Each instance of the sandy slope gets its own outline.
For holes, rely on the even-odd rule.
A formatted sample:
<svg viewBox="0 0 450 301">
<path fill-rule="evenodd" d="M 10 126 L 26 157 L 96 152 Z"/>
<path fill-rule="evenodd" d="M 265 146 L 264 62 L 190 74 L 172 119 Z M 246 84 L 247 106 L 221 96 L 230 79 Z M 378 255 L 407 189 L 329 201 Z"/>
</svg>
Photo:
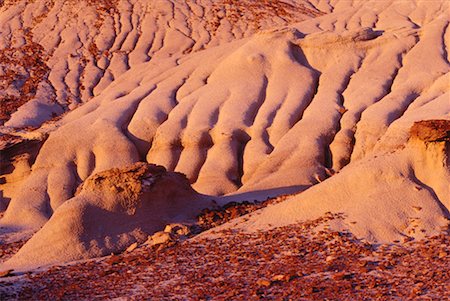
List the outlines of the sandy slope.
<svg viewBox="0 0 450 301">
<path fill-rule="evenodd" d="M 427 119 L 450 120 L 449 54 L 447 50 L 450 42 L 448 1 L 315 1 L 276 5 L 244 8 L 230 3 L 220 14 L 210 2 L 163 1 L 147 12 L 141 2 L 131 3 L 121 1 L 108 10 L 97 30 L 87 25 L 68 26 L 58 13 L 65 10 L 74 11 L 73 3 L 55 2 L 41 23 L 34 27 L 35 37 L 44 48 L 54 51 L 47 63 L 51 70 L 45 82 L 53 87 L 57 103 L 72 110 L 59 121 L 40 150 L 30 172 L 21 177 L 21 189 L 5 190 L 4 196 L 12 198 L 1 222 L 4 227 L 46 228 L 67 204 L 76 202 L 75 192 L 81 183 L 95 173 L 145 160 L 185 174 L 196 191 L 213 196 L 227 195 L 218 201 L 243 199 L 302 190 L 315 186 L 283 203 L 270 207 L 238 226 L 249 230 L 284 225 L 305 219 L 313 219 L 328 211 L 343 212 L 348 218 L 347 224 L 334 225 L 350 229 L 358 235 L 372 240 L 389 241 L 407 236 L 419 237 L 437 230 L 447 222 L 450 203 L 448 142 L 410 138 L 410 129 L 416 121 Z M 4 125 L 12 127 L 40 124 L 42 114 L 27 107 L 37 105 L 37 97 L 18 110 Z M 41 4 L 13 5 L 1 12 L 3 26 L 18 26 L 17 16 L 29 16 L 25 11 Z M 91 48 L 79 45 L 77 55 L 70 54 L 75 44 L 87 45 L 94 41 L 99 54 L 81 63 Z M 94 18 L 87 14 L 75 19 L 92 25 Z M 44 36 L 45 23 L 53 24 L 54 30 Z M 112 32 L 108 22 L 121 25 Z M 263 11 L 260 15 L 250 13 L 250 9 Z M 77 102 L 88 102 L 74 109 Z M 27 246 L 31 255 L 36 249 Z M 273 11 L 283 17 L 275 19 Z M 94 12 L 100 7 L 89 6 Z"/>
</svg>

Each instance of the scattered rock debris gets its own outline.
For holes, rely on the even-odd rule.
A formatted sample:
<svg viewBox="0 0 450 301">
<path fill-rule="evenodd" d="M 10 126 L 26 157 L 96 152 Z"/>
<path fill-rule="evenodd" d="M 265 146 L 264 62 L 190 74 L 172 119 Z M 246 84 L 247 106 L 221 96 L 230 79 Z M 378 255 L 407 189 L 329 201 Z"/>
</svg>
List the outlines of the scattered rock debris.
<svg viewBox="0 0 450 301">
<path fill-rule="evenodd" d="M 301 3 L 288 3 L 284 1 L 276 0 L 266 1 L 268 0 L 260 1 L 226 0 L 215 1 L 211 11 L 212 17 L 206 18 L 210 20 L 208 28 L 210 32 L 214 33 L 221 24 L 225 20 L 232 24 L 239 22 L 244 22 L 256 30 L 261 28 L 265 20 L 277 18 L 287 23 L 298 22 L 302 20 L 301 16 L 319 17 L 325 14 L 323 12 L 311 7 L 307 7 Z"/>
<path fill-rule="evenodd" d="M 227 204 L 216 209 L 211 209 L 205 208 L 197 218 L 197 224 L 193 226 L 196 228 L 200 227 L 200 231 L 204 231 L 218 226 L 238 217 L 245 215 L 272 204 L 275 204 L 283 201 L 287 199 L 290 195 L 284 195 L 274 198 L 269 198 L 266 200 L 261 202 L 259 201 L 249 202 L 251 201 L 237 202 L 231 202 Z M 198 229 L 192 229 L 191 231 L 198 234 Z"/>
<path fill-rule="evenodd" d="M 6 70 L 0 73 L 0 125 L 7 121 L 18 108 L 35 97 L 39 84 L 48 80 L 47 79 L 50 69 L 47 65 L 48 55 L 41 45 L 33 41 L 32 31 L 28 29 L 23 33 L 26 43 L 20 47 L 10 47 L 8 48 L 0 47 L 0 70 Z M 15 88 L 11 90 L 11 87 Z"/>
<path fill-rule="evenodd" d="M 22 241 L 18 241 L 9 243 L 0 243 L 0 261 L 2 262 L 13 256 L 21 247 L 25 244 L 26 240 L 20 240 Z"/>
<path fill-rule="evenodd" d="M 334 300 L 378 300 L 398 299 L 443 300 L 449 298 L 450 272 L 450 240 L 449 231 L 421 241 L 412 241 L 402 244 L 389 244 L 375 245 L 356 239 L 350 232 L 329 230 L 314 231 L 317 227 L 341 216 L 329 214 L 320 219 L 265 231 L 250 233 L 222 230 L 220 238 L 177 241 L 169 244 L 140 246 L 132 252 L 109 256 L 102 259 L 76 263 L 65 267 L 56 266 L 42 272 L 21 276 L 27 279 L 13 296 L 6 288 L 11 282 L 0 283 L 0 299 L 5 300 L 11 298 L 42 300 L 50 299 L 79 300 L 93 300 L 132 296 L 136 300 L 152 299 L 163 300 Z"/>
</svg>

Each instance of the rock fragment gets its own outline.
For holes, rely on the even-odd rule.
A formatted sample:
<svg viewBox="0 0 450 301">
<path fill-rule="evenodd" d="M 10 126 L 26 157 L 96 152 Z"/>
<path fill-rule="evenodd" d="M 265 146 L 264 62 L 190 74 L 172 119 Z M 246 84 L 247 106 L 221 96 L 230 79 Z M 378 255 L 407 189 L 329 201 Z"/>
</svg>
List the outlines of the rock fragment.
<svg viewBox="0 0 450 301">
<path fill-rule="evenodd" d="M 136 242 L 132 244 L 126 249 L 126 252 L 131 252 L 135 250 L 138 246 L 138 243 Z"/>
<path fill-rule="evenodd" d="M 5 277 L 7 277 L 14 276 L 13 269 L 7 269 L 9 270 L 1 271 L 0 272 L 0 278 Z"/>
<path fill-rule="evenodd" d="M 272 283 L 272 282 L 266 279 L 260 279 L 257 281 L 257 285 L 260 286 L 265 287 L 269 287 Z"/>
<path fill-rule="evenodd" d="M 423 120 L 421 121 L 415 122 L 411 128 L 410 133 L 411 138 L 415 138 L 427 142 L 450 141 L 450 120 Z"/>
<path fill-rule="evenodd" d="M 159 231 L 150 236 L 145 244 L 152 246 L 168 243 L 168 242 L 173 241 L 172 235 L 170 233 L 162 231 Z"/>
</svg>

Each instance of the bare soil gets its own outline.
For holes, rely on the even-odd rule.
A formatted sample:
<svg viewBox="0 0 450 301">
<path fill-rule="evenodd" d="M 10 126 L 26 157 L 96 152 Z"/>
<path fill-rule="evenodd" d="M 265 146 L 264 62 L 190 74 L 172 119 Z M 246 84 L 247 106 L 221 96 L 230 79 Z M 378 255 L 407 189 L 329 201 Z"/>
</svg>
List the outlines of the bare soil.
<svg viewBox="0 0 450 301">
<path fill-rule="evenodd" d="M 128 296 L 132 300 L 212 300 L 403 300 L 407 299 L 426 300 L 448 300 L 450 296 L 450 245 L 449 232 L 420 241 L 410 241 L 402 244 L 374 245 L 357 239 L 350 233 L 329 230 L 326 225 L 330 220 L 344 217 L 330 214 L 317 220 L 279 228 L 264 232 L 246 233 L 231 231 L 222 231 L 219 238 L 186 240 L 155 246 L 140 246 L 132 252 L 109 256 L 102 259 L 63 266 L 53 267 L 46 271 L 27 275 L 23 287 L 14 295 L 8 295 L 5 288 L 12 283 L 0 283 L 0 299 L 17 298 L 25 300 L 96 300 Z M 317 232 L 318 226 L 324 229 Z"/>
</svg>

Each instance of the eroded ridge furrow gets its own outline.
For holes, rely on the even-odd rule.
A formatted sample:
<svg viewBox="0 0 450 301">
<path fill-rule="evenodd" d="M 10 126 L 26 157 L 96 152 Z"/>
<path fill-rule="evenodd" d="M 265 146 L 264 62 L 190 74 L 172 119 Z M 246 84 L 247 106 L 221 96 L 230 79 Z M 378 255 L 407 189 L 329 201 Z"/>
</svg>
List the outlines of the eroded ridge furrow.
<svg viewBox="0 0 450 301">
<path fill-rule="evenodd" d="M 125 11 L 126 13 L 121 15 L 120 21 L 122 26 L 121 27 L 122 32 L 118 35 L 123 37 L 123 39 L 119 39 L 119 42 L 117 46 L 120 50 L 128 54 L 135 49 L 136 45 L 136 25 L 132 21 L 137 19 L 135 18 L 140 15 L 138 11 L 134 10 L 137 8 L 130 2 Z M 123 11 L 123 9 L 120 10 Z"/>
<path fill-rule="evenodd" d="M 450 66 L 450 52 L 449 54 L 450 46 L 450 22 L 447 22 L 447 24 L 444 30 L 443 31 L 442 37 L 443 53 L 443 57 Z"/>
<path fill-rule="evenodd" d="M 274 150 L 281 139 L 301 118 L 305 110 L 308 108 L 317 92 L 319 73 L 308 65 L 306 59 L 297 59 L 294 65 L 289 67 L 290 71 L 290 75 L 289 80 L 280 80 L 282 77 L 278 74 L 272 74 L 270 78 L 264 103 L 256 116 L 255 121 L 250 130 L 251 138 L 246 148 L 243 159 L 244 163 L 243 167 L 244 171 L 243 184 L 248 181 L 256 170 Z M 303 83 L 298 86 L 298 82 Z"/>
<path fill-rule="evenodd" d="M 7 46 L 13 41 L 20 44 L 23 37 L 17 26 L 23 23 L 30 29 L 49 57 L 50 74 L 47 78 L 50 82 L 56 96 L 58 110 L 52 109 L 40 100 L 33 100 L 33 107 L 39 107 L 41 111 L 34 120 L 26 120 L 19 116 L 7 125 L 14 127 L 35 126 L 65 111 L 73 109 L 97 96 L 113 82 L 132 67 L 156 57 L 173 56 L 177 59 L 187 53 L 222 44 L 231 40 L 254 34 L 257 30 L 286 24 L 294 20 L 301 20 L 307 16 L 316 14 L 315 10 L 305 8 L 297 12 L 289 5 L 282 3 L 270 3 L 246 5 L 239 3 L 239 13 L 230 5 L 220 10 L 223 14 L 217 27 L 211 24 L 208 18 L 217 4 L 209 1 L 186 3 L 182 1 L 161 1 L 154 3 L 121 0 L 113 1 L 88 1 L 83 4 L 73 1 L 58 0 L 34 2 L 18 1 L 5 4 L 0 22 L 4 24 L 1 36 Z M 288 16 L 271 20 L 271 10 Z M 251 12 L 252 6 L 258 10 L 256 16 Z M 249 19 L 250 23 L 238 19 Z M 270 10 L 265 11 L 268 5 Z"/>
<path fill-rule="evenodd" d="M 433 106 L 433 101 L 438 98 L 443 96 L 449 92 L 450 88 L 448 84 L 450 77 L 450 72 L 447 72 L 436 79 L 436 81 L 425 91 L 410 105 L 404 114 L 404 116 L 414 114 L 416 110 L 420 110 L 427 106 Z"/>
<path fill-rule="evenodd" d="M 150 149 L 156 150 L 158 144 L 168 145 L 163 147 L 166 151 L 170 151 L 170 144 L 165 144 L 162 141 L 180 139 L 173 136 L 180 133 L 171 129 L 173 139 L 165 138 L 165 133 L 159 134 L 166 127 L 171 128 L 167 125 L 172 123 L 172 116 L 177 116 L 177 111 L 181 109 L 177 107 L 184 102 L 179 95 L 181 90 L 186 86 L 192 72 L 192 66 L 177 67 L 178 71 L 173 73 L 170 71 L 159 73 L 162 70 L 166 70 L 177 66 L 172 60 L 167 60 L 165 65 L 155 66 L 153 74 L 147 74 L 142 85 L 150 85 L 157 81 L 157 87 L 154 92 L 142 101 L 139 105 L 135 114 L 128 127 L 129 134 L 133 137 L 133 141 L 137 146 L 140 153 L 151 163 L 158 159 L 153 156 L 155 152 Z"/>
<path fill-rule="evenodd" d="M 448 63 L 442 50 L 449 20 L 438 19 L 428 22 L 429 15 L 398 18 L 399 22 L 389 28 L 387 21 L 394 12 L 375 18 L 388 5 L 380 4 L 365 16 L 364 10 L 344 1 L 340 2 L 345 11 L 343 16 L 334 15 L 276 30 L 261 31 L 298 20 L 293 8 L 277 1 L 251 4 L 247 9 L 241 4 L 229 10 L 206 1 L 197 7 L 180 1 L 160 1 L 161 5 L 129 1 L 90 3 L 84 12 L 91 18 L 101 16 L 95 31 L 89 32 L 90 19 L 81 22 L 78 16 L 67 14 L 77 3 L 57 1 L 60 12 L 51 11 L 52 22 L 57 22 L 48 38 L 43 36 L 43 24 L 38 33 L 44 50 L 56 44 L 50 60 L 52 83 L 61 103 L 73 110 L 58 123 L 59 129 L 52 133 L 38 157 L 29 176 L 24 182 L 22 191 L 15 196 L 4 221 L 13 225 L 18 218 L 24 226 L 40 227 L 60 205 L 73 196 L 75 188 L 93 173 L 143 160 L 164 165 L 168 169 L 185 173 L 195 188 L 202 193 L 218 195 L 247 190 L 264 192 L 288 187 L 299 191 L 326 179 L 330 168 L 340 169 L 353 159 L 385 144 L 388 136 L 407 135 L 407 131 L 389 133 L 390 129 L 412 120 L 417 108 L 424 111 L 442 104 L 448 90 L 445 86 Z M 377 21 L 377 29 L 358 28 Z M 74 109 L 69 106 L 79 100 L 87 102 Z M 441 58 L 432 62 L 422 59 L 429 55 Z M 248 8 L 255 8 L 257 12 L 250 19 Z M 266 3 L 274 10 L 264 12 Z M 102 3 L 104 10 L 98 11 L 98 3 Z M 210 19 L 212 13 L 217 13 L 217 19 Z M 278 10 L 282 18 L 274 17 Z M 236 42 L 236 37 L 247 37 Z"/>
<path fill-rule="evenodd" d="M 364 55 L 357 64 L 355 69 L 349 71 L 349 73 L 344 77 L 343 82 L 341 87 L 337 89 L 336 93 L 337 93 L 336 103 L 338 107 L 337 110 L 340 116 L 337 121 L 336 119 L 334 130 L 331 130 L 328 134 L 324 135 L 326 137 L 324 142 L 323 153 L 323 161 L 322 163 L 325 168 L 326 174 L 325 176 L 329 176 L 334 173 L 333 164 L 335 156 L 332 145 L 335 140 L 337 135 L 342 131 L 342 117 L 346 112 L 346 100 L 344 95 L 348 89 L 351 82 L 354 77 L 359 71 L 364 63 L 367 57 L 368 56 Z"/>
<path fill-rule="evenodd" d="M 216 93 L 213 101 L 209 101 L 203 96 L 190 96 L 186 99 L 196 98 L 197 100 L 191 111 L 187 122 L 186 127 L 181 135 L 181 142 L 183 146 L 183 150 L 177 163 L 176 170 L 187 174 L 192 184 L 199 180 L 201 170 L 208 158 L 209 152 L 216 142 L 212 134 L 218 123 L 221 110 L 224 104 L 231 96 L 231 92 L 225 89 Z"/>
<path fill-rule="evenodd" d="M 142 85 L 138 83 L 134 85 L 126 84 L 129 93 L 120 93 L 110 101 L 115 105 L 108 110 L 103 107 L 92 110 L 80 118 L 73 117 L 85 125 L 80 128 L 76 122 L 67 124 L 51 135 L 42 149 L 34 165 L 35 171 L 30 177 L 30 181 L 19 194 L 16 204 L 10 207 L 12 215 L 6 214 L 2 222 L 7 223 L 16 217 L 14 212 L 19 209 L 23 213 L 20 224 L 24 226 L 29 226 L 49 218 L 48 211 L 43 212 L 39 209 L 45 207 L 54 211 L 67 200 L 74 196 L 75 191 L 78 185 L 93 173 L 104 170 L 133 163 L 139 160 L 139 155 L 135 145 L 129 140 L 124 129 L 133 117 L 139 103 L 153 92 L 154 86 Z M 64 143 L 66 151 L 55 159 L 45 155 L 60 149 L 60 143 Z M 29 201 L 29 194 L 41 196 L 33 201 Z M 115 153 L 120 153 L 120 156 L 110 156 Z"/>
<path fill-rule="evenodd" d="M 209 174 L 214 171 L 212 179 L 225 183 L 222 189 L 234 190 L 240 185 L 243 167 L 235 167 L 235 162 L 242 162 L 242 156 L 245 145 L 250 138 L 245 132 L 247 128 L 254 123 L 253 119 L 266 97 L 267 78 L 264 74 L 265 59 L 263 54 L 249 57 L 243 56 L 243 61 L 236 61 L 235 57 L 227 59 L 216 68 L 213 73 L 204 80 L 204 71 L 195 71 L 196 76 L 191 75 L 177 94 L 180 100 L 181 107 L 173 109 L 164 124 L 158 127 L 152 146 L 147 157 L 149 161 L 165 165 L 172 169 L 186 173 L 196 187 L 208 187 L 205 182 L 211 180 Z M 242 74 L 230 73 L 230 78 L 224 82 L 236 82 L 236 78 L 242 78 L 242 85 L 234 85 L 231 90 L 223 87 L 224 75 L 229 73 L 230 63 L 240 67 L 232 70 L 242 70 Z M 234 150 L 230 160 L 222 160 L 229 146 Z M 222 166 L 214 167 L 218 158 L 227 163 Z M 230 118 L 237 107 L 241 113 L 232 120 Z M 201 85 L 197 92 L 188 87 L 193 85 L 197 87 L 197 80 Z M 256 62 L 260 69 L 255 75 L 252 68 Z M 180 149 L 174 154 L 170 153 L 173 145 Z M 243 79 L 253 78 L 250 84 Z M 253 43 L 249 43 L 246 48 L 253 48 Z M 245 89 L 246 99 L 241 98 Z M 181 64 L 179 68 L 183 68 L 185 64 Z M 248 51 L 242 51 L 243 55 Z M 205 131 L 211 133 L 205 135 Z"/>
<path fill-rule="evenodd" d="M 246 84 L 241 86 L 233 87 L 228 93 L 230 96 L 221 105 L 217 119 L 216 125 L 211 129 L 210 133 L 212 138 L 213 144 L 202 167 L 197 181 L 195 186 L 207 188 L 208 184 L 213 180 L 224 183 L 219 187 L 220 191 L 216 190 L 214 194 L 223 194 L 234 191 L 240 186 L 242 174 L 242 165 L 237 164 L 242 161 L 242 157 L 245 146 L 250 138 L 246 132 L 246 130 L 251 123 L 249 116 L 254 114 L 259 102 L 258 100 L 264 97 L 267 81 L 263 75 L 253 80 L 251 85 Z M 242 97 L 242 91 L 247 91 L 246 96 Z M 237 109 L 239 113 L 236 115 Z M 214 190 L 209 191 L 214 192 Z"/>
<path fill-rule="evenodd" d="M 345 100 L 345 104 L 339 108 L 342 115 L 340 122 L 340 129 L 336 134 L 333 141 L 330 145 L 330 149 L 333 158 L 332 167 L 334 171 L 338 171 L 349 163 L 354 148 L 355 140 L 355 133 L 358 128 L 358 124 L 364 111 L 372 105 L 376 103 L 391 93 L 391 88 L 395 80 L 402 65 L 404 55 L 414 46 L 416 38 L 411 36 L 405 40 L 394 40 L 389 42 L 392 46 L 384 50 L 378 50 L 367 53 L 362 64 L 357 73 L 353 75 L 346 90 L 342 94 Z M 385 39 L 391 39 L 388 35 Z"/>
<path fill-rule="evenodd" d="M 326 39 L 334 40 L 337 36 L 330 36 L 324 35 L 314 35 L 309 39 L 301 40 L 299 44 L 306 59 L 302 65 L 309 67 L 314 83 L 314 77 L 320 74 L 317 85 L 317 92 L 305 109 L 300 120 L 283 134 L 272 153 L 260 164 L 246 184 L 254 190 L 273 181 L 272 177 L 283 178 L 281 186 L 307 186 L 324 180 L 328 175 L 327 169 L 330 164 L 328 146 L 335 134 L 341 117 L 342 95 L 352 75 L 360 68 L 362 59 L 366 51 L 366 46 L 351 52 L 345 43 L 337 47 L 333 44 L 327 45 Z M 367 37 L 362 39 L 361 43 L 370 43 L 376 36 L 371 33 L 367 33 Z M 293 171 L 291 166 L 297 166 L 299 170 Z M 322 59 L 327 56 L 327 63 Z M 357 35 L 362 35 L 358 31 Z"/>
<path fill-rule="evenodd" d="M 244 79 L 252 77 L 251 85 L 247 82 L 245 87 L 235 86 L 231 94 L 232 98 L 225 103 L 221 109 L 218 125 L 211 131 L 214 145 L 208 152 L 208 156 L 201 170 L 195 187 L 201 188 L 210 186 L 211 181 L 217 181 L 223 183 L 220 188 L 224 191 L 211 191 L 220 194 L 226 192 L 226 189 L 234 190 L 243 183 L 256 166 L 258 162 L 262 162 L 267 155 L 272 151 L 267 130 L 269 126 L 278 125 L 282 119 L 274 120 L 273 124 L 266 119 L 268 115 L 274 115 L 274 111 L 281 107 L 291 109 L 303 106 L 298 103 L 298 96 L 296 92 L 306 88 L 305 95 L 310 90 L 309 82 L 305 81 L 305 88 L 295 86 L 296 79 L 303 78 L 310 81 L 308 75 L 310 70 L 289 59 L 285 60 L 274 60 L 271 55 L 280 58 L 282 53 L 289 51 L 289 44 L 282 43 L 279 50 L 271 49 L 271 51 L 249 56 L 246 63 L 239 61 L 240 69 L 245 70 L 242 66 L 247 66 L 254 69 L 249 69 L 249 74 L 242 73 L 237 77 Z M 279 74 L 275 73 L 266 77 L 266 70 L 282 70 L 281 65 L 289 69 L 292 75 L 292 79 L 283 82 L 278 82 Z M 221 159 L 225 163 L 222 167 L 216 163 L 229 146 L 231 150 L 230 158 L 225 160 Z M 234 122 L 230 119 L 228 111 L 236 111 L 237 105 L 239 113 Z M 290 114 L 285 114 L 283 123 L 289 123 Z M 218 175 L 217 170 L 223 170 L 222 181 Z M 234 95 L 246 95 L 238 100 Z M 247 47 L 251 49 L 255 46 L 250 42 Z M 245 89 L 245 94 L 239 93 L 240 89 Z M 289 91 L 287 97 L 283 91 Z M 249 114 L 256 117 L 248 118 Z M 293 124 L 287 124 L 288 129 Z M 235 162 L 241 162 L 237 167 Z M 260 102 L 263 97 L 265 102 Z M 258 108 L 257 113 L 254 108 Z M 210 78 L 210 82 L 214 80 Z"/>
<path fill-rule="evenodd" d="M 168 115 L 166 120 L 157 128 L 151 147 L 147 155 L 147 160 L 165 166 L 170 170 L 174 170 L 179 160 L 184 147 L 184 146 L 181 140 L 181 134 L 186 127 L 191 113 L 197 101 L 196 97 L 184 100 L 173 106 Z M 175 99 L 176 92 L 170 92 L 170 99 Z"/>
<path fill-rule="evenodd" d="M 445 19 L 437 19 L 423 27 L 421 37 L 410 50 L 403 56 L 403 63 L 393 84 L 391 93 L 367 109 L 363 112 L 355 136 L 356 143 L 352 155 L 351 159 L 360 159 L 370 152 L 375 148 L 390 147 L 381 143 L 377 144 L 386 132 L 391 124 L 400 119 L 417 97 L 426 90 L 442 75 L 449 71 L 449 66 L 444 60 L 442 56 L 442 31 L 447 22 Z M 432 56 L 435 60 L 429 61 L 423 58 Z"/>
<path fill-rule="evenodd" d="M 143 44 L 152 44 L 147 42 L 143 42 L 142 40 L 144 36 L 143 28 L 145 15 L 142 12 L 145 8 L 139 5 L 135 5 L 133 8 L 132 20 L 131 21 L 133 28 L 133 33 L 130 37 L 126 38 L 129 39 L 125 42 L 131 44 L 130 48 L 128 58 L 129 56 L 129 61 L 130 69 L 137 65 L 141 63 L 148 62 L 149 58 L 146 54 L 147 50 L 145 46 L 143 48 Z M 143 19 L 141 19 L 141 15 L 144 15 Z"/>
<path fill-rule="evenodd" d="M 321 72 L 310 65 L 308 60 L 300 48 L 293 44 L 291 44 L 289 49 L 296 63 L 298 63 L 296 72 L 291 74 L 289 82 L 290 86 L 286 89 L 288 92 L 286 99 L 277 111 L 272 123 L 268 129 L 270 143 L 275 147 L 279 141 L 283 138 L 286 133 L 299 122 L 317 94 L 319 87 L 319 81 L 321 76 Z M 272 81 L 277 84 L 275 76 Z M 299 82 L 303 84 L 297 87 Z M 282 78 L 280 73 L 277 77 Z"/>
</svg>

